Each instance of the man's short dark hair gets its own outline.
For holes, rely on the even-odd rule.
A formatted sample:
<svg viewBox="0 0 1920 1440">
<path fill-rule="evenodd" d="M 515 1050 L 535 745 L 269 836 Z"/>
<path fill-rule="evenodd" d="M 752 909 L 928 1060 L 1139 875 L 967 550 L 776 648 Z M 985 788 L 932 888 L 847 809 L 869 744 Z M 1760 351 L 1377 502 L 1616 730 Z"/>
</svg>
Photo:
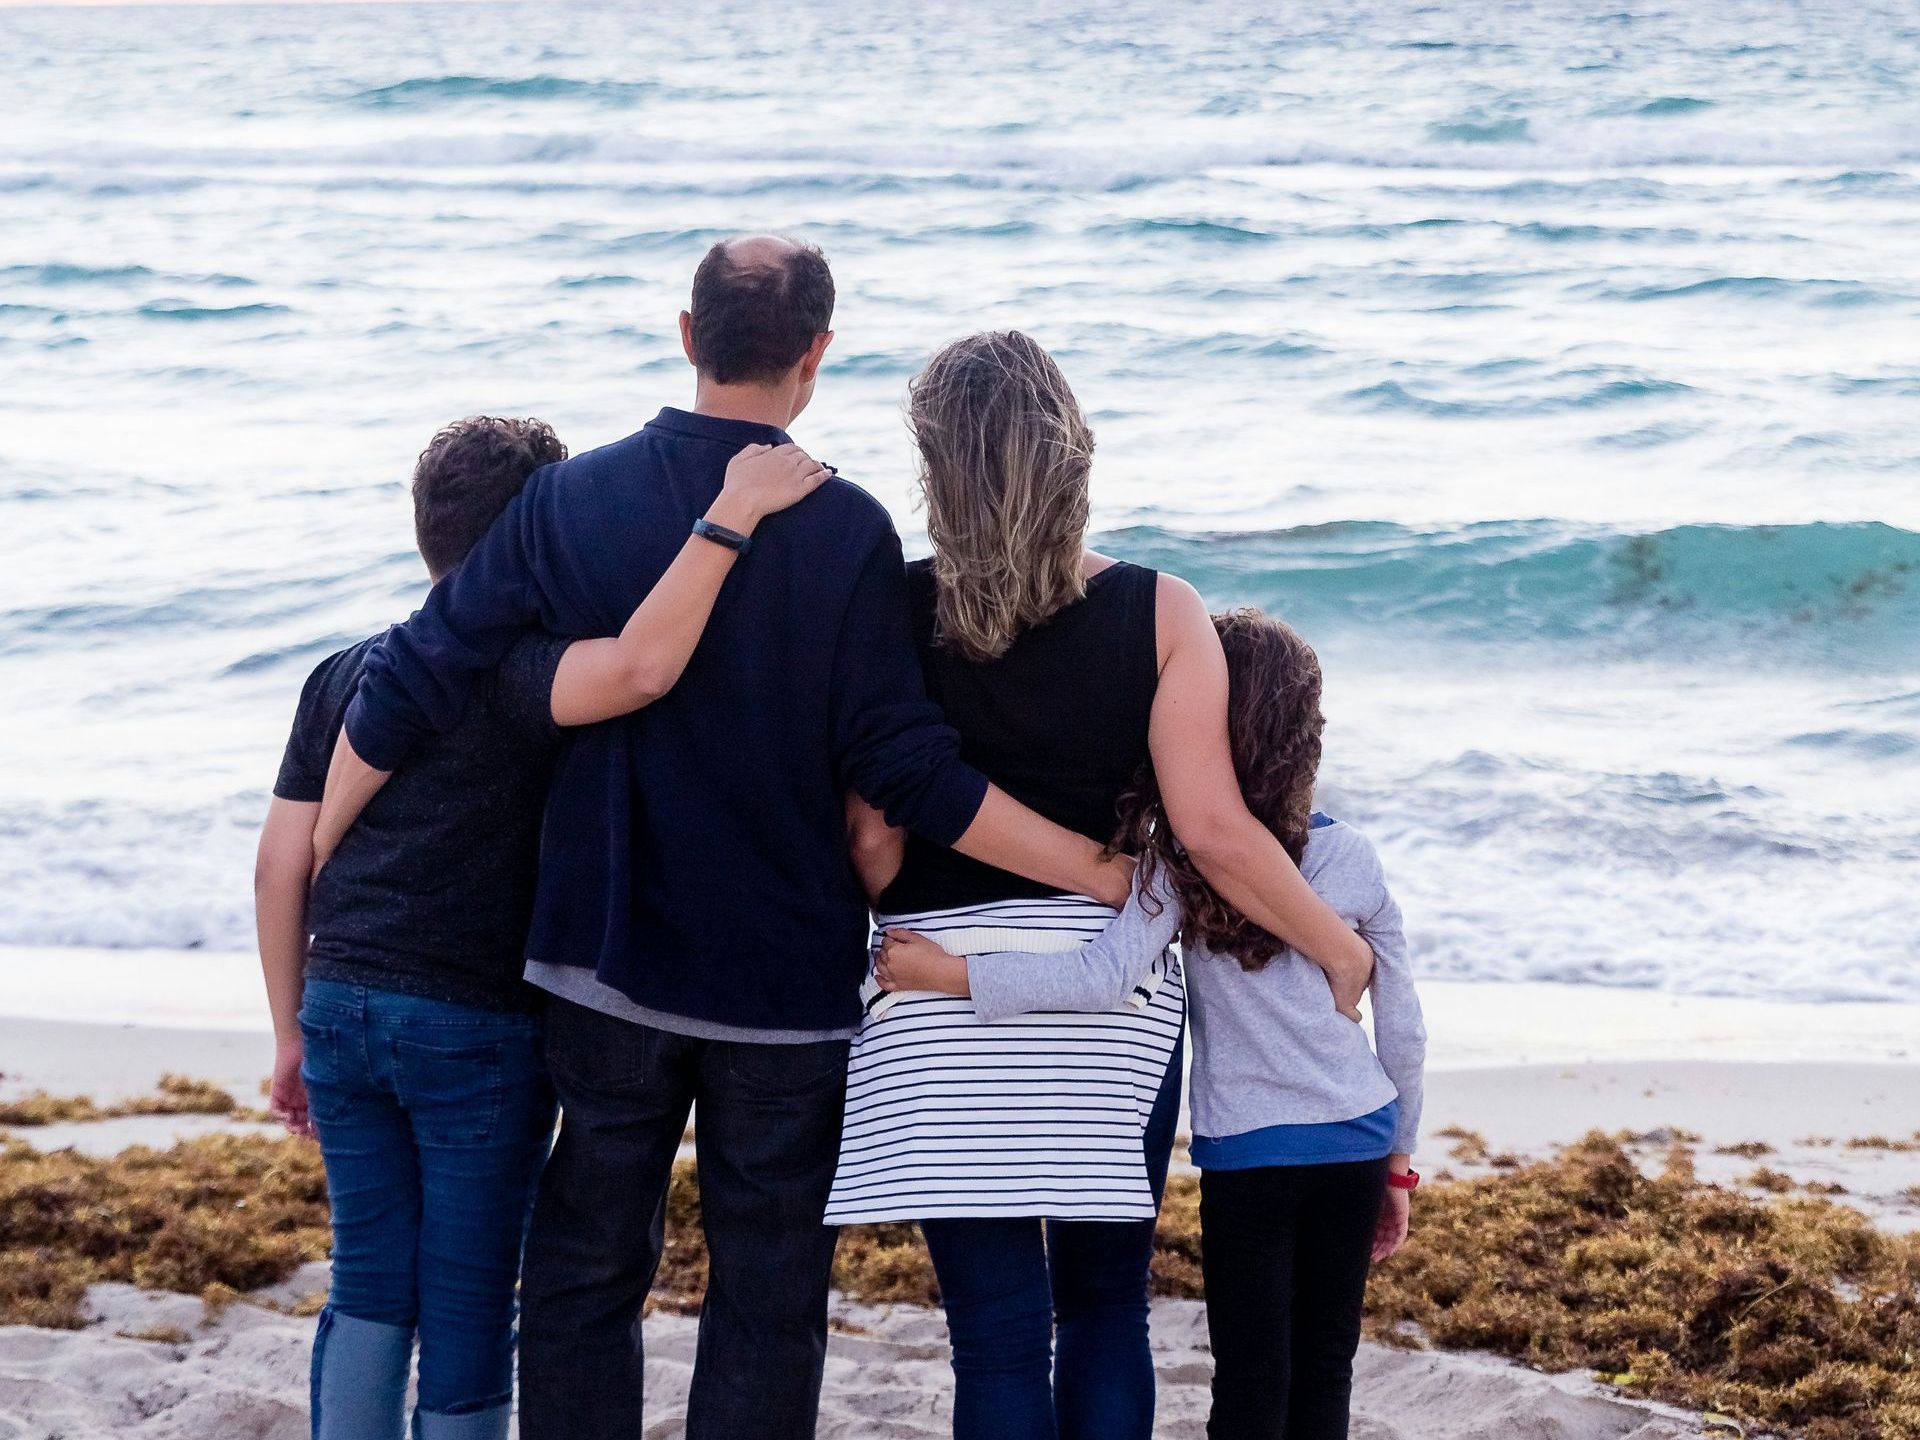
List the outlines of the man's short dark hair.
<svg viewBox="0 0 1920 1440">
<path fill-rule="evenodd" d="M 836 290 L 828 263 L 819 248 L 793 241 L 794 248 L 775 261 L 742 265 L 733 261 L 727 241 L 712 246 L 695 272 L 690 310 L 693 353 L 697 369 L 721 385 L 770 381 L 788 372 L 802 359 L 817 336 L 830 328 Z"/>
<path fill-rule="evenodd" d="M 431 574 L 441 576 L 455 569 L 536 469 L 567 458 L 568 452 L 551 427 L 541 420 L 479 416 L 460 420 L 443 428 L 421 454 L 415 468 L 412 487 L 417 543 Z"/>
</svg>

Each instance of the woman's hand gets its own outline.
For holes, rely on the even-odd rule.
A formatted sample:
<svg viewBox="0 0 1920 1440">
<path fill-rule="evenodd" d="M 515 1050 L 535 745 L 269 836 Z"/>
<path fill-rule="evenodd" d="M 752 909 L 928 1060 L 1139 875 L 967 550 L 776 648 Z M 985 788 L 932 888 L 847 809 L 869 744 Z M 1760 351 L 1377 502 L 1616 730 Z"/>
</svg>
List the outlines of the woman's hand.
<svg viewBox="0 0 1920 1440">
<path fill-rule="evenodd" d="M 1385 1190 L 1376 1226 L 1370 1257 L 1375 1264 L 1383 1261 L 1398 1251 L 1406 1240 L 1409 1232 L 1411 1192 L 1388 1185 Z"/>
<path fill-rule="evenodd" d="M 795 443 L 778 446 L 750 445 L 738 452 L 728 464 L 722 491 L 706 514 L 713 523 L 749 535 L 763 517 L 788 508 L 809 495 L 836 472 L 816 462 Z"/>
<path fill-rule="evenodd" d="M 283 1124 L 292 1135 L 311 1137 L 315 1134 L 311 1120 L 307 1093 L 300 1073 L 303 1059 L 303 1045 L 298 1041 L 277 1045 L 272 1078 L 270 1084 L 268 1109 L 273 1118 Z"/>
<path fill-rule="evenodd" d="M 905 991 L 933 992 L 962 997 L 970 996 L 966 958 L 952 955 L 930 939 L 905 930 L 888 930 L 876 962 L 876 977 L 883 989 L 890 992 Z"/>
</svg>

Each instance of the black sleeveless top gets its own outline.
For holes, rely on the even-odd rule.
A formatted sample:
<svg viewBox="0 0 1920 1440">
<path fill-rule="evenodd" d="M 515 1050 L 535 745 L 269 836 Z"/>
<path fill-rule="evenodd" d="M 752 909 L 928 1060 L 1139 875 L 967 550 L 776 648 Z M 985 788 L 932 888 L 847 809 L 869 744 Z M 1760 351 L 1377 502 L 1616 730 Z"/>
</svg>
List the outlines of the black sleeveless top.
<svg viewBox="0 0 1920 1440">
<path fill-rule="evenodd" d="M 935 584 L 929 560 L 908 566 L 914 630 L 929 693 L 961 736 L 961 756 L 1013 797 L 1052 821 L 1105 844 L 1116 832 L 1118 800 L 1134 783 L 1148 758 L 1150 716 L 1159 678 L 1156 618 L 1157 572 L 1120 561 L 1089 577 L 1086 596 L 1020 636 L 999 660 L 975 664 L 934 643 Z M 881 912 L 894 915 L 1060 893 L 909 834 L 903 870 L 878 900 Z"/>
</svg>

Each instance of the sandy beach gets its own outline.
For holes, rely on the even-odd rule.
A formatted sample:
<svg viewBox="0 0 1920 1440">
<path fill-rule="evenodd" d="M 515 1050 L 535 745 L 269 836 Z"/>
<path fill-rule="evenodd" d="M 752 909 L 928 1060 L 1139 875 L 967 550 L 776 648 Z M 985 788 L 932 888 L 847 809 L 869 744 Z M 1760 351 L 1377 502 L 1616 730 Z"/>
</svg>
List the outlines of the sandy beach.
<svg viewBox="0 0 1920 1440">
<path fill-rule="evenodd" d="M 1420 1165 L 1431 1176 L 1489 1174 L 1540 1157 L 1592 1130 L 1631 1133 L 1629 1151 L 1651 1174 L 1678 1142 L 1690 1151 L 1701 1179 L 1755 1195 L 1821 1186 L 1892 1232 L 1920 1228 L 1920 1150 L 1858 1144 L 1873 1137 L 1909 1137 L 1920 1112 L 1919 1016 L 1905 1006 L 1796 1007 L 1563 986 L 1431 985 L 1427 996 L 1435 1047 Z M 77 1331 L 0 1328 L 0 1440 L 90 1440 L 101 1435 L 273 1440 L 303 1435 L 309 1319 L 283 1312 L 325 1290 L 325 1265 L 310 1265 L 274 1290 L 210 1316 L 199 1298 L 97 1284 L 86 1297 L 92 1323 Z M 207 1079 L 252 1105 L 271 1056 L 247 956 L 10 952 L 0 964 L 0 1102 L 28 1094 L 89 1095 L 104 1106 L 150 1093 L 163 1073 Z M 1701 1433 L 1699 1418 L 1622 1397 L 1580 1373 L 1549 1376 L 1488 1356 L 1369 1346 L 1362 1352 L 1355 1436 L 1363 1440 L 1655 1440 Z M 941 1316 L 916 1305 L 874 1306 L 839 1302 L 820 1435 L 891 1440 L 947 1434 L 949 1378 Z M 1199 1303 L 1164 1299 L 1155 1306 L 1162 1437 L 1202 1434 L 1210 1367 Z M 99 1157 L 224 1130 L 273 1133 L 252 1121 L 189 1113 L 17 1128 L 14 1136 L 45 1152 L 68 1147 Z M 662 1312 L 649 1318 L 649 1440 L 680 1435 L 695 1322 Z M 89 1014 L 73 995 L 114 996 Z M 140 1013 L 180 1022 L 129 1024 Z"/>
<path fill-rule="evenodd" d="M 137 1436 L 157 1440 L 299 1440 L 306 1432 L 306 1360 L 313 1322 L 242 1303 L 207 1321 L 198 1300 L 113 1285 L 96 1287 L 90 1299 L 101 1319 L 83 1333 L 0 1328 L 0 1436 L 8 1440 L 91 1440 L 100 1436 Z M 1699 1433 L 1685 1415 L 1612 1397 L 1578 1377 L 1551 1377 L 1476 1357 L 1397 1352 L 1368 1344 L 1360 1358 L 1355 1440 L 1674 1440 Z M 923 1307 L 870 1307 L 841 1302 L 836 1306 L 819 1433 L 821 1440 L 931 1440 L 949 1434 L 949 1378 L 943 1320 Z M 1203 1434 L 1209 1370 L 1203 1311 L 1197 1302 L 1173 1301 L 1156 1306 L 1154 1330 L 1159 1382 L 1158 1438 L 1188 1440 Z M 656 1315 L 647 1322 L 649 1401 L 643 1440 L 672 1440 L 684 1434 L 684 1401 L 693 1358 L 696 1321 L 679 1315 Z"/>
</svg>

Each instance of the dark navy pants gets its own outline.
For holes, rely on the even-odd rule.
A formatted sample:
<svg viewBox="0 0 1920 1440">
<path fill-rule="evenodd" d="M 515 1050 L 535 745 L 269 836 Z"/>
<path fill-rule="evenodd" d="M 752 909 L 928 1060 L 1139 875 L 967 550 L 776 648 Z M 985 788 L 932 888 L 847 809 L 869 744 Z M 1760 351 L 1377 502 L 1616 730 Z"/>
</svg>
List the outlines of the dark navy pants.
<svg viewBox="0 0 1920 1440">
<path fill-rule="evenodd" d="M 1037 1218 L 968 1217 L 921 1222 L 944 1299 L 953 1351 L 955 1440 L 1150 1440 L 1155 1412 L 1154 1373 L 1149 1334 L 1149 1271 L 1153 1250 L 1155 1221 L 1043 1221 Z M 1177 1126 L 1183 1049 L 1177 1046 L 1143 1136 L 1154 1197 L 1162 1194 Z"/>
<path fill-rule="evenodd" d="M 645 1368 L 639 1319 L 663 1250 L 665 1204 L 675 1157 L 694 1105 L 700 1206 L 709 1264 L 686 1427 L 687 1440 L 813 1440 L 826 1347 L 828 1295 L 837 1231 L 821 1223 L 837 1160 L 849 1043 L 753 1044 L 682 1037 L 555 998 L 548 1011 L 548 1062 L 564 1108 L 560 1136 L 540 1187 L 529 1239 L 524 1288 L 521 1433 L 525 1440 L 630 1440 L 641 1433 Z"/>
</svg>

